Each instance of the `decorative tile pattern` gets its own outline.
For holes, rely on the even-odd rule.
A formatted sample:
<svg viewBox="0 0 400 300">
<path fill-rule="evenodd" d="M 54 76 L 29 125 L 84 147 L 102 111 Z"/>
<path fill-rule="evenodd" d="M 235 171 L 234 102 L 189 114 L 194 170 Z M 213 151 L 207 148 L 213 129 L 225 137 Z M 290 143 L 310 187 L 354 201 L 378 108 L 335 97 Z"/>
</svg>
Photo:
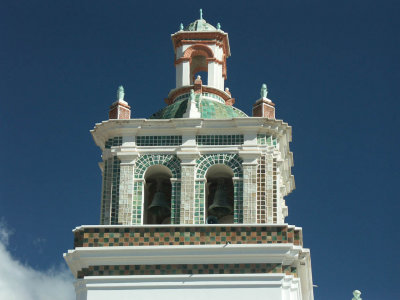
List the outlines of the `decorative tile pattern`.
<svg viewBox="0 0 400 300">
<path fill-rule="evenodd" d="M 136 162 L 135 167 L 135 179 L 142 179 L 144 174 L 148 167 L 159 164 L 159 165 L 163 165 L 167 167 L 171 170 L 173 178 L 180 178 L 181 174 L 180 159 L 176 155 L 158 154 L 151 155 L 151 154 L 140 156 Z"/>
<path fill-rule="evenodd" d="M 276 224 L 278 220 L 278 212 L 277 214 L 278 201 L 277 192 L 278 194 L 277 187 L 277 162 L 276 158 L 273 159 L 272 170 L 272 209 L 273 219 L 273 223 Z"/>
<path fill-rule="evenodd" d="M 277 138 L 266 134 L 257 134 L 257 142 L 259 145 L 276 146 L 277 144 Z"/>
<path fill-rule="evenodd" d="M 181 182 L 177 181 L 172 181 L 171 206 L 171 224 L 180 224 L 180 217 L 181 197 Z"/>
<path fill-rule="evenodd" d="M 121 146 L 122 144 L 122 137 L 120 136 L 112 138 L 111 138 L 106 141 L 105 144 L 105 148 L 108 149 L 112 147 L 113 146 Z"/>
<path fill-rule="evenodd" d="M 270 155 L 264 155 L 258 160 L 257 173 L 257 223 L 278 223 L 277 212 L 278 201 L 277 192 L 278 194 L 277 185 L 277 164 L 276 160 Z"/>
<path fill-rule="evenodd" d="M 120 164 L 120 173 L 119 196 L 119 202 L 118 223 L 125 225 L 130 225 L 132 220 L 132 208 L 133 200 L 132 202 L 133 190 L 133 165 L 127 164 Z"/>
<path fill-rule="evenodd" d="M 221 97 L 215 94 L 211 93 L 208 93 L 206 92 L 201 94 L 205 97 L 209 97 L 214 99 L 224 104 L 225 104 L 225 100 Z"/>
<path fill-rule="evenodd" d="M 289 266 L 284 266 L 278 263 L 255 263 L 251 264 L 187 264 L 143 265 L 110 265 L 92 266 L 85 268 L 78 272 L 78 278 L 82 278 L 86 276 L 112 276 L 135 275 L 173 275 L 196 274 L 253 274 L 284 273 L 288 275 L 293 275 L 297 277 L 297 272 L 296 268 Z"/>
<path fill-rule="evenodd" d="M 176 102 L 183 99 L 189 98 L 190 94 L 188 93 L 184 93 L 186 94 L 183 94 L 177 97 L 172 101 L 175 102 Z"/>
<path fill-rule="evenodd" d="M 179 213 L 180 217 L 180 224 L 194 224 L 194 181 L 195 167 L 192 165 L 186 165 L 186 164 L 182 166 L 181 192 L 181 204 Z"/>
<path fill-rule="evenodd" d="M 120 173 L 120 161 L 117 157 L 108 158 L 104 163 L 103 183 L 102 190 L 101 219 L 100 222 L 102 224 L 118 224 L 119 202 L 119 195 Z"/>
<path fill-rule="evenodd" d="M 150 116 L 150 119 L 165 119 L 178 118 L 182 118 L 182 117 L 185 112 L 187 108 L 187 104 L 188 100 L 184 100 L 180 101 L 177 101 L 161 110 L 157 112 Z"/>
<path fill-rule="evenodd" d="M 196 178 L 205 178 L 206 173 L 209 167 L 215 164 L 224 164 L 231 168 L 234 174 L 234 177 L 239 177 L 239 178 L 243 177 L 242 164 L 242 159 L 236 154 L 223 153 L 221 154 L 210 154 L 202 155 L 196 162 Z"/>
<path fill-rule="evenodd" d="M 124 246 L 141 246 L 164 245 L 201 245 L 224 244 L 229 241 L 232 244 L 259 244 L 282 243 L 291 243 L 302 246 L 302 236 L 301 229 L 297 229 L 292 226 L 284 225 L 276 226 L 197 226 L 173 226 L 151 227 L 146 226 L 108 227 L 85 227 L 78 229 L 74 232 L 74 247 L 101 247 Z"/>
<path fill-rule="evenodd" d="M 199 108 L 201 115 L 202 118 L 209 119 L 227 119 L 237 117 L 247 117 L 247 115 L 238 109 L 232 106 L 226 105 L 225 103 L 221 103 L 210 100 L 204 99 L 203 98 L 200 102 L 200 106 Z"/>
<path fill-rule="evenodd" d="M 196 94 L 196 98 L 195 99 L 197 108 L 198 108 L 202 118 L 209 119 L 227 119 L 239 117 L 248 117 L 245 113 L 238 109 L 232 106 L 212 100 L 205 98 L 200 99 L 200 94 Z M 177 101 L 152 115 L 149 119 L 161 119 L 182 118 L 187 108 L 188 98 L 182 99 L 184 100 Z"/>
<path fill-rule="evenodd" d="M 194 211 L 194 224 L 204 224 L 205 222 L 205 181 L 196 181 L 195 184 L 195 190 Z"/>
<path fill-rule="evenodd" d="M 137 146 L 174 146 L 181 145 L 182 143 L 182 136 L 137 136 L 136 138 L 136 142 Z"/>
<path fill-rule="evenodd" d="M 197 135 L 196 138 L 196 143 L 199 145 L 242 145 L 244 142 L 244 136 L 242 135 Z"/>
<path fill-rule="evenodd" d="M 256 213 L 257 215 L 256 198 L 257 189 L 256 182 L 256 171 L 257 165 L 244 165 L 243 168 L 243 223 L 253 224 L 256 223 Z"/>
<path fill-rule="evenodd" d="M 234 223 L 238 224 L 242 224 L 244 220 L 243 219 L 243 180 L 235 180 L 234 183 Z"/>
<path fill-rule="evenodd" d="M 142 206 L 144 194 L 143 193 L 143 181 L 139 181 L 135 180 L 133 183 L 134 186 L 133 191 L 132 212 L 132 225 L 138 225 L 142 224 Z"/>
</svg>

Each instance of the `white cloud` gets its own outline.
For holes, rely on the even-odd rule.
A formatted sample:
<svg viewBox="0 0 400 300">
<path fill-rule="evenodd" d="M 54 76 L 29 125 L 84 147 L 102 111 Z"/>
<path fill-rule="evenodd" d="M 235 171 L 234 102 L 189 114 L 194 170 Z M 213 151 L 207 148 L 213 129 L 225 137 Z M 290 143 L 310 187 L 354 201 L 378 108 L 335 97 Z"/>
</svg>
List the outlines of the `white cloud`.
<svg viewBox="0 0 400 300">
<path fill-rule="evenodd" d="M 4 221 L 0 221 L 0 299 L 15 300 L 71 300 L 75 299 L 75 295 L 73 285 L 73 279 L 71 273 L 65 266 L 50 269 L 46 271 L 40 271 L 23 264 L 13 257 L 7 248 L 9 237 L 12 232 L 6 228 Z"/>
</svg>

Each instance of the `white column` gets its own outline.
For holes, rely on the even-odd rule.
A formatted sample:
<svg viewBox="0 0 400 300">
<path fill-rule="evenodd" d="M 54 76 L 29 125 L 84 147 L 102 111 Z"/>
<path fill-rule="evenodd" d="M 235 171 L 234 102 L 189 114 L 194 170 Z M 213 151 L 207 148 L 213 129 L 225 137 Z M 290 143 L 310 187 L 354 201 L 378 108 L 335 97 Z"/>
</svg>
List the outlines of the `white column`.
<svg viewBox="0 0 400 300">
<path fill-rule="evenodd" d="M 176 65 L 176 88 L 182 87 L 183 86 L 190 85 L 190 62 L 188 61 L 182 61 L 182 62 Z"/>
<path fill-rule="evenodd" d="M 222 64 L 216 64 L 217 66 L 217 73 L 218 83 L 218 87 L 220 90 L 224 90 L 224 79 L 222 75 Z"/>
<path fill-rule="evenodd" d="M 188 61 L 183 61 L 182 64 L 182 86 L 185 86 L 190 85 L 190 62 Z"/>
<path fill-rule="evenodd" d="M 122 155 L 118 157 L 121 159 L 120 168 L 120 174 L 119 197 L 118 222 L 118 224 L 127 225 L 132 225 L 132 208 L 133 194 L 134 166 L 137 156 L 138 155 Z"/>
<path fill-rule="evenodd" d="M 209 61 L 208 64 L 208 76 L 207 85 L 210 87 L 218 88 L 217 77 L 216 63 L 213 61 Z"/>
<path fill-rule="evenodd" d="M 182 86 L 182 79 L 183 67 L 183 63 L 181 62 L 180 64 L 176 65 L 176 88 L 178 88 Z"/>
</svg>

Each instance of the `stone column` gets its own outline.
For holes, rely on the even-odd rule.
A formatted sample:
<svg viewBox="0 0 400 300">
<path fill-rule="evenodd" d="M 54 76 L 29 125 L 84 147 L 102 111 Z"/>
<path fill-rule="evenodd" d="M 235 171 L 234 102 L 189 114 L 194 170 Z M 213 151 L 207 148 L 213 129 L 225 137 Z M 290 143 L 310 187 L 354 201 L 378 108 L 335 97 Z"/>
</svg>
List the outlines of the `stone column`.
<svg viewBox="0 0 400 300">
<path fill-rule="evenodd" d="M 120 166 L 120 173 L 119 196 L 119 203 L 118 220 L 118 224 L 127 225 L 132 225 L 132 211 L 133 213 L 132 204 L 133 198 L 134 170 L 134 166 L 137 156 L 138 155 L 118 155 L 121 161 Z"/>
<path fill-rule="evenodd" d="M 181 194 L 180 217 L 180 224 L 194 224 L 194 196 L 195 186 L 194 188 L 195 182 L 195 164 L 193 164 L 182 162 L 181 167 L 182 176 L 181 181 Z"/>
<path fill-rule="evenodd" d="M 239 154 L 243 161 L 242 165 L 243 171 L 243 224 L 253 224 L 257 223 L 257 160 L 260 156 L 260 152 L 254 149 L 248 144 L 248 149 L 240 151 Z M 252 141 L 255 139 L 251 139 Z"/>
<path fill-rule="evenodd" d="M 182 67 L 181 76 L 181 85 L 176 87 L 184 86 L 186 86 L 190 85 L 191 78 L 190 77 L 190 64 L 189 60 L 188 60 L 181 62 Z"/>
<path fill-rule="evenodd" d="M 117 155 L 120 161 L 120 169 L 119 192 L 119 197 L 118 202 L 119 206 L 118 213 L 118 224 L 127 225 L 131 225 L 132 221 L 133 207 L 132 207 L 134 187 L 134 166 L 138 155 L 135 150 L 135 136 L 124 136 L 123 139 L 121 148 L 117 151 Z"/>
<path fill-rule="evenodd" d="M 197 149 L 195 137 L 195 133 L 191 130 L 188 132 L 182 132 L 182 144 L 181 151 L 177 151 L 177 155 L 181 160 L 181 186 L 180 209 L 180 224 L 194 224 L 196 223 L 194 211 L 196 210 L 195 203 L 195 173 L 196 161 L 199 156 L 199 153 Z"/>
</svg>

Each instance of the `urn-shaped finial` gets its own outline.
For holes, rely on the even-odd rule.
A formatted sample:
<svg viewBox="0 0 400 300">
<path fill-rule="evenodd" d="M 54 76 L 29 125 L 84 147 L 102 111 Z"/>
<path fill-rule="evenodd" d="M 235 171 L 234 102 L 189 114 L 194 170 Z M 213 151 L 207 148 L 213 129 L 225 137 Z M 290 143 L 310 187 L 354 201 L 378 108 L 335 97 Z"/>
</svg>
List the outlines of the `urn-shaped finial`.
<svg viewBox="0 0 400 300">
<path fill-rule="evenodd" d="M 122 85 L 118 87 L 117 94 L 117 100 L 120 101 L 124 101 L 124 97 L 125 95 L 123 86 Z"/>
<path fill-rule="evenodd" d="M 267 91 L 267 86 L 264 82 L 264 84 L 262 84 L 261 90 L 260 95 L 261 93 L 261 98 L 263 99 L 267 98 L 268 90 Z"/>
</svg>

